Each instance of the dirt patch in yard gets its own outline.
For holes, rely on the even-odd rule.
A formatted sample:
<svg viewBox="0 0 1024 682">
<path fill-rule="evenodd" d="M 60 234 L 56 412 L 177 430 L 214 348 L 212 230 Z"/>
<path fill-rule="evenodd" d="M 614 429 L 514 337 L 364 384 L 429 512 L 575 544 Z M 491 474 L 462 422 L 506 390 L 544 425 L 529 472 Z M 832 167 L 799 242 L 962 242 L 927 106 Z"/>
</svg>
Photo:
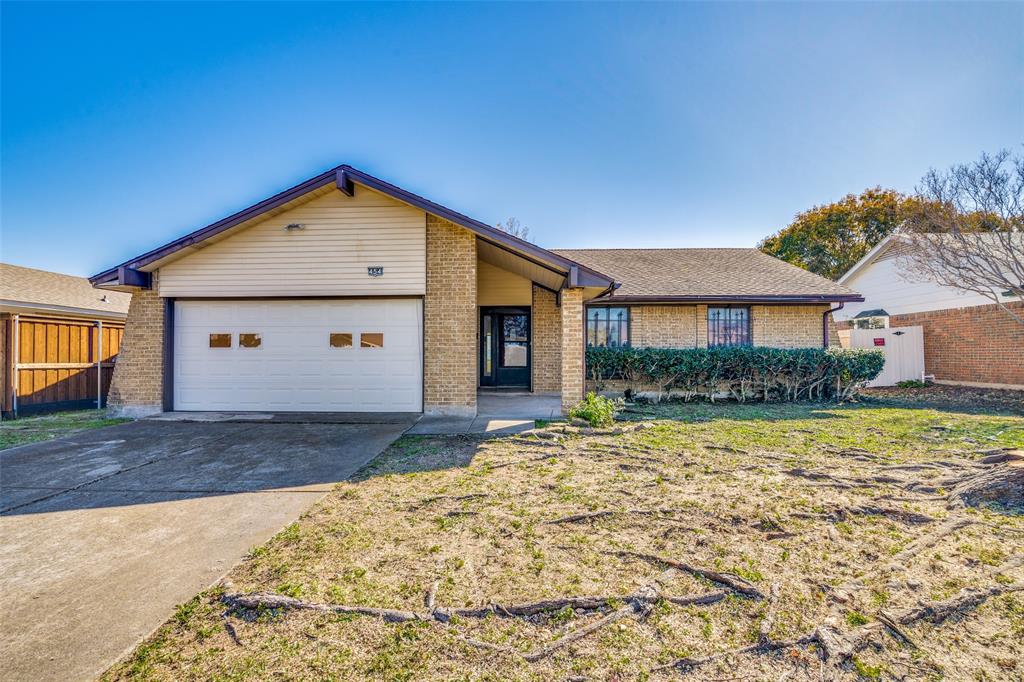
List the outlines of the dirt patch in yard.
<svg viewBox="0 0 1024 682">
<path fill-rule="evenodd" d="M 934 384 L 925 386 L 908 388 L 888 387 L 862 389 L 861 394 L 862 398 L 869 402 L 915 407 L 924 406 L 984 411 L 1001 410 L 1024 415 L 1024 391 Z"/>
<path fill-rule="evenodd" d="M 106 676 L 110 679 L 595 679 L 1022 679 L 1024 662 L 1024 518 L 1011 507 L 961 505 L 952 493 L 960 482 L 1008 464 L 1007 452 L 1024 446 L 1024 419 L 933 410 L 815 405 L 663 405 L 630 415 L 651 425 L 623 432 L 559 433 L 556 425 L 536 435 L 488 439 L 469 437 L 406 437 L 231 572 L 229 583 L 180 607 L 174 618 Z"/>
</svg>

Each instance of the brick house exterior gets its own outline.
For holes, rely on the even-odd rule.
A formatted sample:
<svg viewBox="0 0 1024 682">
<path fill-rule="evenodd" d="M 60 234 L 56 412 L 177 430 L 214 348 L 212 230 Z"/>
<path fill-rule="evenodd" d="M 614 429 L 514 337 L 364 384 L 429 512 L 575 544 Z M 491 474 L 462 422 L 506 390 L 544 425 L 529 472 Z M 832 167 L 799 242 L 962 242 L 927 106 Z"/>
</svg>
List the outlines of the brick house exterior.
<svg viewBox="0 0 1024 682">
<path fill-rule="evenodd" d="M 1017 387 L 1024 387 L 1024 326 L 1017 322 L 996 304 L 894 315 L 889 318 L 889 327 L 922 326 L 924 337 L 925 367 L 938 380 L 970 385 Z M 1024 315 L 1024 303 L 1009 303 L 1009 307 Z"/>
<path fill-rule="evenodd" d="M 638 346 L 685 347 L 722 343 L 719 315 L 729 316 L 743 343 L 787 347 L 822 346 L 831 304 L 858 298 L 857 293 L 750 249 L 707 249 L 575 251 L 545 250 L 347 166 L 340 166 L 225 219 L 91 278 L 94 286 L 134 292 L 123 349 L 111 389 L 110 406 L 123 413 L 138 414 L 163 410 L 406 411 L 462 416 L 475 414 L 479 390 L 509 389 L 559 395 L 564 410 L 582 399 L 585 388 L 585 347 L 598 342 L 590 316 L 614 308 L 627 326 L 616 330 Z"/>
<path fill-rule="evenodd" d="M 1024 389 L 1024 327 L 1001 307 L 982 295 L 950 288 L 908 273 L 901 256 L 905 247 L 897 237 L 888 237 L 880 243 L 838 281 L 843 284 L 855 288 L 863 294 L 865 300 L 848 305 L 836 315 L 837 329 L 851 329 L 856 321 L 865 318 L 892 328 L 918 326 L 922 328 L 925 373 L 934 376 L 936 382 L 988 387 Z M 1024 302 L 1007 292 L 1000 297 L 1001 304 L 1024 314 Z"/>
</svg>

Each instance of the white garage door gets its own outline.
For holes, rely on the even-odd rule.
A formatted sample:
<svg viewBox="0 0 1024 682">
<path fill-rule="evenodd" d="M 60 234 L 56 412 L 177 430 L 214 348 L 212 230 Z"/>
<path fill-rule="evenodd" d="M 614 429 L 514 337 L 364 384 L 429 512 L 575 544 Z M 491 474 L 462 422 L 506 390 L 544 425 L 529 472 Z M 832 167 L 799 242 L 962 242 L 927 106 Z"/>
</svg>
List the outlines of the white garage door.
<svg viewBox="0 0 1024 682">
<path fill-rule="evenodd" d="M 422 346 L 421 301 L 413 299 L 368 299 L 364 300 L 176 301 L 174 305 L 174 410 L 245 411 L 374 411 L 419 412 L 422 407 Z"/>
</svg>

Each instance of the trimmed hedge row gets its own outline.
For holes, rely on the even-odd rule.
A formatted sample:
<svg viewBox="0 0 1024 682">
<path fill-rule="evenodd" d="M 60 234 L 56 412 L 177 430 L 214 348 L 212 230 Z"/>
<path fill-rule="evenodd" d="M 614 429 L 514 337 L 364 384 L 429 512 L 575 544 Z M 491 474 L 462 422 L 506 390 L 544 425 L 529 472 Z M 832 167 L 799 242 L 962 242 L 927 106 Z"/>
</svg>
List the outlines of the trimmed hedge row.
<svg viewBox="0 0 1024 682">
<path fill-rule="evenodd" d="M 586 352 L 587 374 L 600 391 L 608 380 L 622 380 L 633 394 L 645 387 L 656 387 L 661 395 L 670 395 L 687 400 L 703 395 L 713 401 L 716 395 L 728 394 L 740 403 L 752 398 L 766 401 L 788 401 L 806 399 L 846 399 L 866 382 L 877 377 L 884 367 L 884 354 L 880 351 L 863 349 L 821 348 L 787 349 L 743 346 L 734 347 L 671 349 L 657 348 L 588 348 Z"/>
</svg>

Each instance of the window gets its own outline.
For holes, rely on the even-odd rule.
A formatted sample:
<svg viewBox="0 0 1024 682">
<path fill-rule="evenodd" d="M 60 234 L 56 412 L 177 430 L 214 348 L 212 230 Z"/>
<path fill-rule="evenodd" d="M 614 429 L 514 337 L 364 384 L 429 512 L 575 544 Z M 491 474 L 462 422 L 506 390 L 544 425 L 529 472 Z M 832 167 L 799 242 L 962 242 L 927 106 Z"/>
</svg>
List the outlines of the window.
<svg viewBox="0 0 1024 682">
<path fill-rule="evenodd" d="M 743 346 L 752 344 L 749 307 L 708 307 L 708 345 L 712 347 L 719 346 Z"/>
<path fill-rule="evenodd" d="M 501 316 L 502 326 L 500 331 L 502 342 L 499 348 L 499 363 L 502 368 L 528 367 L 529 339 L 529 319 L 527 315 L 506 314 Z"/>
<path fill-rule="evenodd" d="M 629 308 L 621 307 L 590 307 L 587 312 L 587 346 L 626 347 L 630 345 L 630 321 Z"/>
<path fill-rule="evenodd" d="M 257 333 L 239 333 L 239 346 L 242 348 L 259 348 L 262 343 L 261 335 Z"/>
<path fill-rule="evenodd" d="M 360 348 L 383 348 L 383 333 L 360 333 Z"/>
<path fill-rule="evenodd" d="M 352 346 L 353 338 L 352 333 L 330 333 L 330 346 L 336 348 L 348 348 Z"/>
<path fill-rule="evenodd" d="M 209 336 L 209 348 L 232 348 L 232 335 L 229 333 L 211 333 Z"/>
</svg>

